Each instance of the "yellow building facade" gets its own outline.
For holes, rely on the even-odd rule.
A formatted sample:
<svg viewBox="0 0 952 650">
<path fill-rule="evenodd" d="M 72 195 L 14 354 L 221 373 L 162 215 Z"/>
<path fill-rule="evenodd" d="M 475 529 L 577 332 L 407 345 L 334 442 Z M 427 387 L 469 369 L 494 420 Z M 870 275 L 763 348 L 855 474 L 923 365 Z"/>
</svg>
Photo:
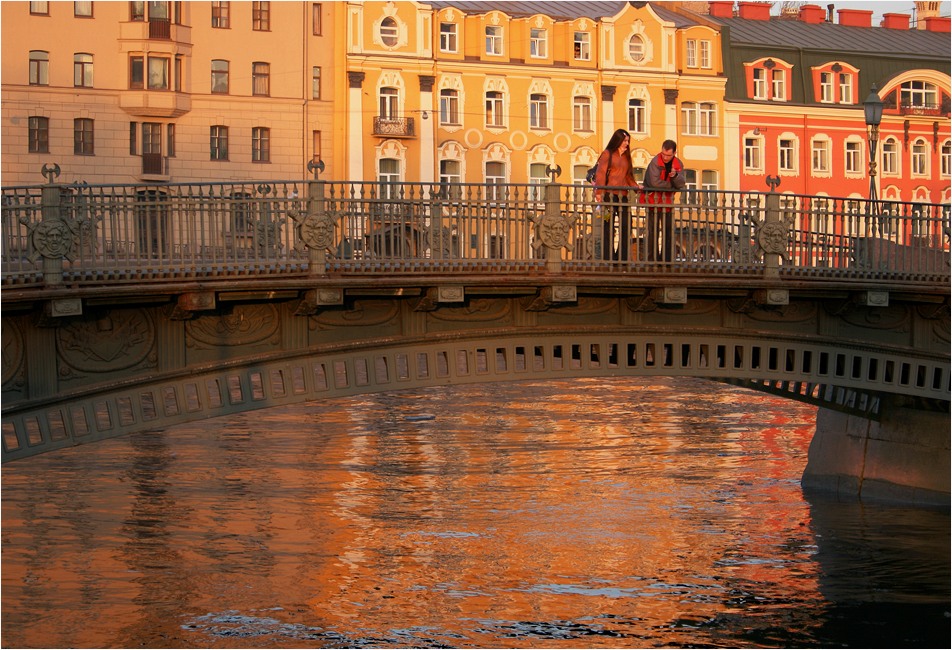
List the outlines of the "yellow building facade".
<svg viewBox="0 0 952 650">
<path fill-rule="evenodd" d="M 352 181 L 542 183 L 560 168 L 559 183 L 581 182 L 616 128 L 630 130 L 635 168 L 644 168 L 666 137 L 678 141 L 691 186 L 719 188 L 725 175 L 721 160 L 724 86 L 719 33 L 699 16 L 680 9 L 681 3 L 627 3 L 413 2 L 2 2 L 2 184 L 42 183 L 41 167 L 56 163 L 62 171 L 60 182 L 136 183 L 294 179 L 312 176 L 307 163 L 322 161 L 321 178 Z M 585 14 L 592 6 L 616 10 L 612 15 Z"/>
<path fill-rule="evenodd" d="M 723 175 L 720 130 L 724 89 L 718 32 L 698 17 L 672 11 L 678 3 L 613 3 L 618 13 L 585 15 L 593 3 L 548 3 L 547 13 L 528 13 L 540 3 L 500 2 L 350 2 L 345 5 L 347 32 L 346 57 L 348 84 L 346 156 L 349 179 L 421 181 L 539 183 L 549 180 L 549 170 L 560 169 L 559 182 L 581 182 L 616 128 L 629 130 L 635 169 L 643 169 L 667 138 L 677 140 L 693 186 L 717 187 Z"/>
</svg>

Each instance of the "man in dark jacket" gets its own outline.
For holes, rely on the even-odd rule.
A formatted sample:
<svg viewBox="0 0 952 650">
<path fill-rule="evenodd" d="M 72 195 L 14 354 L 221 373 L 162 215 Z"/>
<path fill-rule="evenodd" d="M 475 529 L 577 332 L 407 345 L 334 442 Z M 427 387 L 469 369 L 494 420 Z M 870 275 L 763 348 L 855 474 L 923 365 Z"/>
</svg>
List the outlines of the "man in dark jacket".
<svg viewBox="0 0 952 650">
<path fill-rule="evenodd" d="M 675 191 L 684 189 L 683 163 L 676 157 L 677 145 L 675 141 L 668 139 L 663 142 L 661 152 L 653 158 L 646 168 L 644 179 L 644 201 L 647 205 L 647 261 L 658 261 L 659 242 L 662 253 L 663 262 L 672 262 L 674 255 L 674 222 L 671 207 L 650 207 L 658 204 L 669 206 L 673 201 Z"/>
</svg>

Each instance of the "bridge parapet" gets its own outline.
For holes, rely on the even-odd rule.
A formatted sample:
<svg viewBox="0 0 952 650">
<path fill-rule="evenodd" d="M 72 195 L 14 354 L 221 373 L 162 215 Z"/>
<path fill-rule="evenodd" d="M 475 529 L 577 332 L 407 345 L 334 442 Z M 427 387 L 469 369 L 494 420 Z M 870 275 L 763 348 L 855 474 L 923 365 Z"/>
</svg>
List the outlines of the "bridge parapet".
<svg viewBox="0 0 952 650">
<path fill-rule="evenodd" d="M 2 188 L 2 287 L 40 288 L 186 280 L 310 277 L 433 274 L 445 276 L 521 272 L 584 275 L 630 272 L 683 277 L 716 274 L 738 278 L 856 282 L 949 283 L 949 206 L 765 193 L 691 190 L 663 196 L 617 188 L 628 197 L 611 210 L 595 202 L 591 186 L 564 185 L 372 183 L 307 180 L 228 183 L 133 185 L 56 184 L 51 169 L 47 185 Z M 619 230 L 617 219 L 632 220 L 632 242 L 609 250 L 605 234 Z M 655 220 L 667 235 L 653 241 Z"/>
</svg>

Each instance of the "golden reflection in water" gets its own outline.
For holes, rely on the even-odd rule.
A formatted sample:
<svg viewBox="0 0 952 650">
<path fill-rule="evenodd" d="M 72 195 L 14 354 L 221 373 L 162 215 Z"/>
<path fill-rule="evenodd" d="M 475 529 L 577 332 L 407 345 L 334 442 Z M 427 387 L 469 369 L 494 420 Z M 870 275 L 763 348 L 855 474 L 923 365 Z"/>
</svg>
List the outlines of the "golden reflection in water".
<svg viewBox="0 0 952 650">
<path fill-rule="evenodd" d="M 807 506 L 800 494 L 799 481 L 814 423 L 814 409 L 750 392 L 698 382 L 582 380 L 509 386 L 478 386 L 359 397 L 245 414 L 66 450 L 5 467 L 3 510 L 3 646 L 84 647 L 350 647 L 354 645 L 516 647 L 607 646 L 726 644 L 711 621 L 768 616 L 776 609 L 790 628 L 806 629 L 821 609 Z M 405 419 L 422 411 L 437 417 L 418 422 Z"/>
</svg>

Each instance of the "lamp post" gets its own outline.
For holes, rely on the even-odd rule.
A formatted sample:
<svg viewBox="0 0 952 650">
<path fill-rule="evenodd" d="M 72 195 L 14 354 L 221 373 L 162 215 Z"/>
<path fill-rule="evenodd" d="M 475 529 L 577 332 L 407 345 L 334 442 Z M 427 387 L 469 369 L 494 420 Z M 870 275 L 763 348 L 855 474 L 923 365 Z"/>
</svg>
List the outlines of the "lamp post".
<svg viewBox="0 0 952 650">
<path fill-rule="evenodd" d="M 869 153 L 869 197 L 872 209 L 872 203 L 877 200 L 876 180 L 877 166 L 876 158 L 879 135 L 879 126 L 881 122 L 884 102 L 880 99 L 876 84 L 873 84 L 869 95 L 864 102 L 864 113 L 868 139 Z"/>
</svg>

